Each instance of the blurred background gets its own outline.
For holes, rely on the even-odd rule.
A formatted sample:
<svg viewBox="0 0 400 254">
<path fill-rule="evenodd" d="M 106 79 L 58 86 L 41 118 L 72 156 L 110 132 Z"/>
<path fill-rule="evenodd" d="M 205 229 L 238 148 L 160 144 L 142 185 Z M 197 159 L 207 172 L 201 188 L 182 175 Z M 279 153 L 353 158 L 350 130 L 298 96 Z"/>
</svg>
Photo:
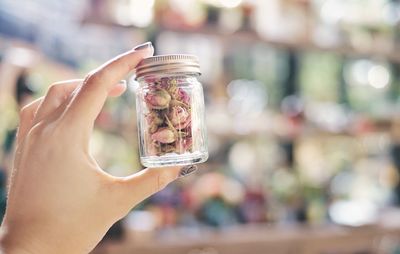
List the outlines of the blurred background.
<svg viewBox="0 0 400 254">
<path fill-rule="evenodd" d="M 28 102 L 43 95 L 52 82 L 73 78 L 81 78 L 90 70 L 110 58 L 146 41 L 152 41 L 157 54 L 185 53 L 198 55 L 203 74 L 200 79 L 205 89 L 210 159 L 201 166 L 198 173 L 172 184 L 137 207 L 123 220 L 114 225 L 94 253 L 167 253 L 204 254 L 267 253 L 330 253 L 335 254 L 400 253 L 400 52 L 400 1 L 396 0 L 71 0 L 58 1 L 43 0 L 0 0 L 0 214 L 4 213 L 7 176 L 11 168 L 19 109 Z M 113 175 L 129 175 L 141 169 L 138 155 L 134 90 L 136 84 L 133 77 L 129 77 L 129 90 L 119 98 L 109 100 L 98 118 L 92 141 L 92 150 L 99 163 Z"/>
</svg>

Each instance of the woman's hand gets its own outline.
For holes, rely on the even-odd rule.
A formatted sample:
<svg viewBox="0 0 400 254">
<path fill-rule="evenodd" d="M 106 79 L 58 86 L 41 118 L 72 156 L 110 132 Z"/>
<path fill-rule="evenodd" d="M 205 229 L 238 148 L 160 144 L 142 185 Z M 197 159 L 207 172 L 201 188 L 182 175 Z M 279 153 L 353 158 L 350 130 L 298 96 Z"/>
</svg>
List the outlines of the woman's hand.
<svg viewBox="0 0 400 254">
<path fill-rule="evenodd" d="M 21 121 L 17 139 L 17 149 L 11 181 L 5 218 L 2 227 L 2 249 L 5 253 L 48 254 L 62 254 L 87 253 L 93 249 L 113 223 L 123 217 L 137 204 L 147 197 L 162 189 L 181 174 L 186 174 L 196 170 L 193 165 L 182 170 L 178 167 L 147 169 L 128 177 L 113 177 L 104 172 L 89 153 L 89 142 L 95 120 L 102 108 L 107 96 L 117 96 L 123 93 L 126 88 L 125 83 L 119 83 L 143 58 L 151 56 L 154 50 L 150 43 L 142 45 L 115 58 L 88 74 L 85 80 L 74 80 L 57 83 L 51 86 L 45 97 L 37 100 L 25 107 L 21 112 Z"/>
</svg>

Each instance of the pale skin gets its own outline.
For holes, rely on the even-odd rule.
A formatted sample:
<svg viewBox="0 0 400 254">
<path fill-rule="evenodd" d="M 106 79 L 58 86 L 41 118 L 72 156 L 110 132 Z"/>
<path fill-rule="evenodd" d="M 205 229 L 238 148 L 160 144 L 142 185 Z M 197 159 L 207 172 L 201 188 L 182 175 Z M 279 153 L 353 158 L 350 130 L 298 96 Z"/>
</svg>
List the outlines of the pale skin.
<svg viewBox="0 0 400 254">
<path fill-rule="evenodd" d="M 163 188 L 178 177 L 181 167 L 174 167 L 146 169 L 129 177 L 114 177 L 104 172 L 89 152 L 89 142 L 95 120 L 102 108 L 108 96 L 118 96 L 125 91 L 126 85 L 119 82 L 144 58 L 152 55 L 154 51 L 152 45 L 138 50 L 131 50 L 111 60 L 87 75 L 86 80 L 72 80 L 53 84 L 45 96 L 24 107 L 21 112 L 21 120 L 17 138 L 17 147 L 8 198 L 6 214 L 1 229 L 1 253 L 12 254 L 78 254 L 90 252 L 114 223 L 123 217 L 138 203 Z"/>
</svg>

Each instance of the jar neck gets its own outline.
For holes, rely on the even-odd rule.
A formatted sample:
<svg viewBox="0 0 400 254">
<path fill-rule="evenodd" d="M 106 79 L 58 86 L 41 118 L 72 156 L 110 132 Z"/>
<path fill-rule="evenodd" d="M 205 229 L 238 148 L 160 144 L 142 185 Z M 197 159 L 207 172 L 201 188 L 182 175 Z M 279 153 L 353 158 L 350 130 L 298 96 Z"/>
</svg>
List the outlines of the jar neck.
<svg viewBox="0 0 400 254">
<path fill-rule="evenodd" d="M 137 78 L 137 81 L 141 83 L 145 83 L 149 82 L 156 81 L 164 79 L 197 79 L 198 76 L 201 76 L 197 73 L 191 73 L 163 73 L 157 74 L 147 75 Z"/>
</svg>

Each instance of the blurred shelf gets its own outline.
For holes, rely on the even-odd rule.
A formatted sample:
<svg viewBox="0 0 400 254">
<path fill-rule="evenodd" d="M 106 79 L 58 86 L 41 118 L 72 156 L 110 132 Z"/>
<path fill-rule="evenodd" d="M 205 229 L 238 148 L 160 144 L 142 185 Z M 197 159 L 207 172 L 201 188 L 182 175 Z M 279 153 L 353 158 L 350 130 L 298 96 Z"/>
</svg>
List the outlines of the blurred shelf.
<svg viewBox="0 0 400 254">
<path fill-rule="evenodd" d="M 357 49 L 347 44 L 343 44 L 331 47 L 323 47 L 309 40 L 294 40 L 290 41 L 276 40 L 263 37 L 254 31 L 239 31 L 232 33 L 225 33 L 215 28 L 210 27 L 206 27 L 199 29 L 195 29 L 179 28 L 179 29 L 168 27 L 161 27 L 160 31 L 166 31 L 185 34 L 198 34 L 216 37 L 221 40 L 224 45 L 233 44 L 239 42 L 244 42 L 251 43 L 260 42 L 279 48 L 293 50 L 325 51 L 351 57 L 384 59 L 394 63 L 400 63 L 400 52 L 393 48 L 384 50 L 380 47 L 373 45 L 367 50 L 363 50 Z"/>
<path fill-rule="evenodd" d="M 181 27 L 177 28 L 158 24 L 159 26 L 157 30 L 185 34 L 197 34 L 215 37 L 222 41 L 223 45 L 232 45 L 237 42 L 242 42 L 253 43 L 260 42 L 279 48 L 293 50 L 325 51 L 345 56 L 360 58 L 370 58 L 383 59 L 395 63 L 400 63 L 400 52 L 397 47 L 391 48 L 384 48 L 379 45 L 372 45 L 367 49 L 363 50 L 355 48 L 346 42 L 336 46 L 326 47 L 317 44 L 310 39 L 304 39 L 300 40 L 296 39 L 290 40 L 277 40 L 261 36 L 256 31 L 248 30 L 240 30 L 232 33 L 228 33 L 211 26 L 206 26 L 199 28 L 195 28 Z M 133 26 L 127 26 L 121 25 L 109 20 L 87 17 L 82 20 L 83 24 L 87 23 L 126 29 L 135 29 L 143 31 L 143 29 Z"/>
</svg>

